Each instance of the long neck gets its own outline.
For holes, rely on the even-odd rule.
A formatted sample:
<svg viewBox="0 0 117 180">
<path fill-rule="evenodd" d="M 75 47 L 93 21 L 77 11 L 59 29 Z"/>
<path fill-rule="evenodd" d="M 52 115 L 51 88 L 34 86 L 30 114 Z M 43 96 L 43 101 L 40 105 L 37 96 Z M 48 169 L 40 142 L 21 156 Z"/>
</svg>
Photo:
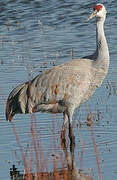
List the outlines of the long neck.
<svg viewBox="0 0 117 180">
<path fill-rule="evenodd" d="M 107 43 L 106 38 L 104 32 L 104 27 L 103 29 L 104 24 L 104 20 L 97 20 L 96 29 L 96 44 L 97 48 L 96 46 L 95 58 L 96 62 L 95 60 L 95 65 L 99 68 L 104 69 L 104 71 L 108 71 L 109 63 L 109 52 Z"/>
</svg>

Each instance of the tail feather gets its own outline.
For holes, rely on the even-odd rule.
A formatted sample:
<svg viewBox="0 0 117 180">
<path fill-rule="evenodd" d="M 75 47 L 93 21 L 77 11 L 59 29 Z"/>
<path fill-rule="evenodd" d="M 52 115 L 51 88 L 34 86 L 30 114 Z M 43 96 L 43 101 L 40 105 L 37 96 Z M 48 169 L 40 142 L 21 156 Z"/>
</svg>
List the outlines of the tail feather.
<svg viewBox="0 0 117 180">
<path fill-rule="evenodd" d="M 6 111 L 6 120 L 12 121 L 13 116 L 18 113 L 22 113 L 22 112 L 20 104 L 19 97 L 23 88 L 25 87 L 26 83 L 24 83 L 18 86 L 14 89 L 12 91 L 9 95 L 8 100 L 7 98 Z"/>
</svg>

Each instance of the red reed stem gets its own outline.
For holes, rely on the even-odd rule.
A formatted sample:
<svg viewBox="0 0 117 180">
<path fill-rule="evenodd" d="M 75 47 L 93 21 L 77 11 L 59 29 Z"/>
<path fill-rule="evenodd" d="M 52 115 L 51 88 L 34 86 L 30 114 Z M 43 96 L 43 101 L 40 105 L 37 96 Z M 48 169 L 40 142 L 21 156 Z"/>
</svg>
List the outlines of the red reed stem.
<svg viewBox="0 0 117 180">
<path fill-rule="evenodd" d="M 95 150 L 97 164 L 99 173 L 99 180 L 103 180 L 102 177 L 101 169 L 99 157 L 96 143 L 95 144 L 95 139 L 93 129 L 92 124 L 90 125 L 92 138 L 94 147 L 94 152 Z"/>
</svg>

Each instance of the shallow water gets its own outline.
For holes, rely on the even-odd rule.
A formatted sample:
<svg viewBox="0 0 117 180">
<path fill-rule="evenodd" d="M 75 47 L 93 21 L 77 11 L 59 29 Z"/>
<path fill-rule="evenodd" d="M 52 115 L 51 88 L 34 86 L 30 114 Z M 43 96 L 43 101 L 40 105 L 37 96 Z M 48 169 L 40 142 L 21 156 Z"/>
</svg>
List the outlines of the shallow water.
<svg viewBox="0 0 117 180">
<path fill-rule="evenodd" d="M 49 0 L 51 1 L 43 0 L 7 0 L 5 1 L 1 0 L 0 3 L 0 143 L 0 179 L 10 180 L 9 170 L 12 166 L 12 164 L 15 164 L 19 170 L 23 171 L 23 163 L 20 151 L 10 123 L 5 120 L 5 104 L 8 95 L 15 86 L 22 82 L 26 81 L 40 73 L 46 69 L 50 68 L 54 65 L 60 64 L 71 59 L 71 52 L 73 48 L 73 58 L 81 57 L 90 54 L 94 51 L 95 43 L 95 24 L 94 20 L 86 21 L 92 10 L 94 4 L 93 0 L 86 1 L 84 0 L 75 1 L 67 0 Z M 87 111 L 93 113 L 93 129 L 100 159 L 103 180 L 116 180 L 117 172 L 117 158 L 116 154 L 117 144 L 117 75 L 117 63 L 116 59 L 117 53 L 117 37 L 116 33 L 117 25 L 116 21 L 117 17 L 116 8 L 117 3 L 113 0 L 109 1 L 109 2 L 102 0 L 108 11 L 107 18 L 105 24 L 105 31 L 110 51 L 110 66 L 108 74 L 102 85 L 86 103 L 82 105 L 79 111 L 77 109 L 74 115 L 73 125 L 76 143 L 75 152 L 75 161 L 79 169 L 80 167 L 80 162 L 79 157 L 82 150 L 82 144 L 84 148 L 82 167 L 83 171 L 93 174 L 94 179 L 97 180 L 99 175 L 94 150 L 90 128 L 86 125 L 87 115 Z M 40 135 L 41 143 L 44 152 L 48 157 L 49 161 L 52 162 L 52 154 L 54 153 L 53 142 L 52 121 L 54 121 L 55 129 L 56 141 L 59 142 L 58 124 L 60 128 L 63 120 L 62 114 L 55 116 L 38 113 L 35 115 L 37 122 L 37 128 Z M 30 115 L 18 115 L 14 117 L 14 122 L 24 150 L 31 139 L 30 128 Z M 81 126 L 77 128 L 77 124 L 81 124 Z M 59 145 L 57 147 L 61 152 Z"/>
</svg>

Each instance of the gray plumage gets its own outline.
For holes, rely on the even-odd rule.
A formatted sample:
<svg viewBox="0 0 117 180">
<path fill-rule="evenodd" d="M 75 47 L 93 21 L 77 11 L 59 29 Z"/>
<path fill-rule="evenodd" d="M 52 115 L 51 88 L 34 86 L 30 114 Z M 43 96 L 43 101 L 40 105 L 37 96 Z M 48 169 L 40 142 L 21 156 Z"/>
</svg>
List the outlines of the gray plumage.
<svg viewBox="0 0 117 180">
<path fill-rule="evenodd" d="M 82 103 L 86 101 L 94 92 L 96 88 L 100 86 L 108 71 L 109 63 L 109 53 L 107 44 L 106 39 L 104 33 L 103 26 L 105 19 L 106 15 L 106 11 L 105 7 L 101 4 L 97 4 L 94 8 L 94 12 L 92 14 L 89 19 L 96 16 L 97 25 L 96 28 L 96 45 L 97 45 L 95 53 L 93 55 L 80 59 L 73 60 L 63 64 L 56 66 L 51 69 L 44 72 L 36 77 L 32 80 L 28 82 L 22 84 L 16 87 L 10 94 L 7 101 L 6 110 L 6 118 L 11 121 L 14 115 L 20 113 L 32 113 L 40 111 L 43 112 L 64 113 L 64 120 L 63 127 L 65 127 L 67 123 L 71 124 L 72 120 L 73 113 L 76 107 L 77 107 Z M 100 11 L 99 9 L 100 6 Z"/>
</svg>

